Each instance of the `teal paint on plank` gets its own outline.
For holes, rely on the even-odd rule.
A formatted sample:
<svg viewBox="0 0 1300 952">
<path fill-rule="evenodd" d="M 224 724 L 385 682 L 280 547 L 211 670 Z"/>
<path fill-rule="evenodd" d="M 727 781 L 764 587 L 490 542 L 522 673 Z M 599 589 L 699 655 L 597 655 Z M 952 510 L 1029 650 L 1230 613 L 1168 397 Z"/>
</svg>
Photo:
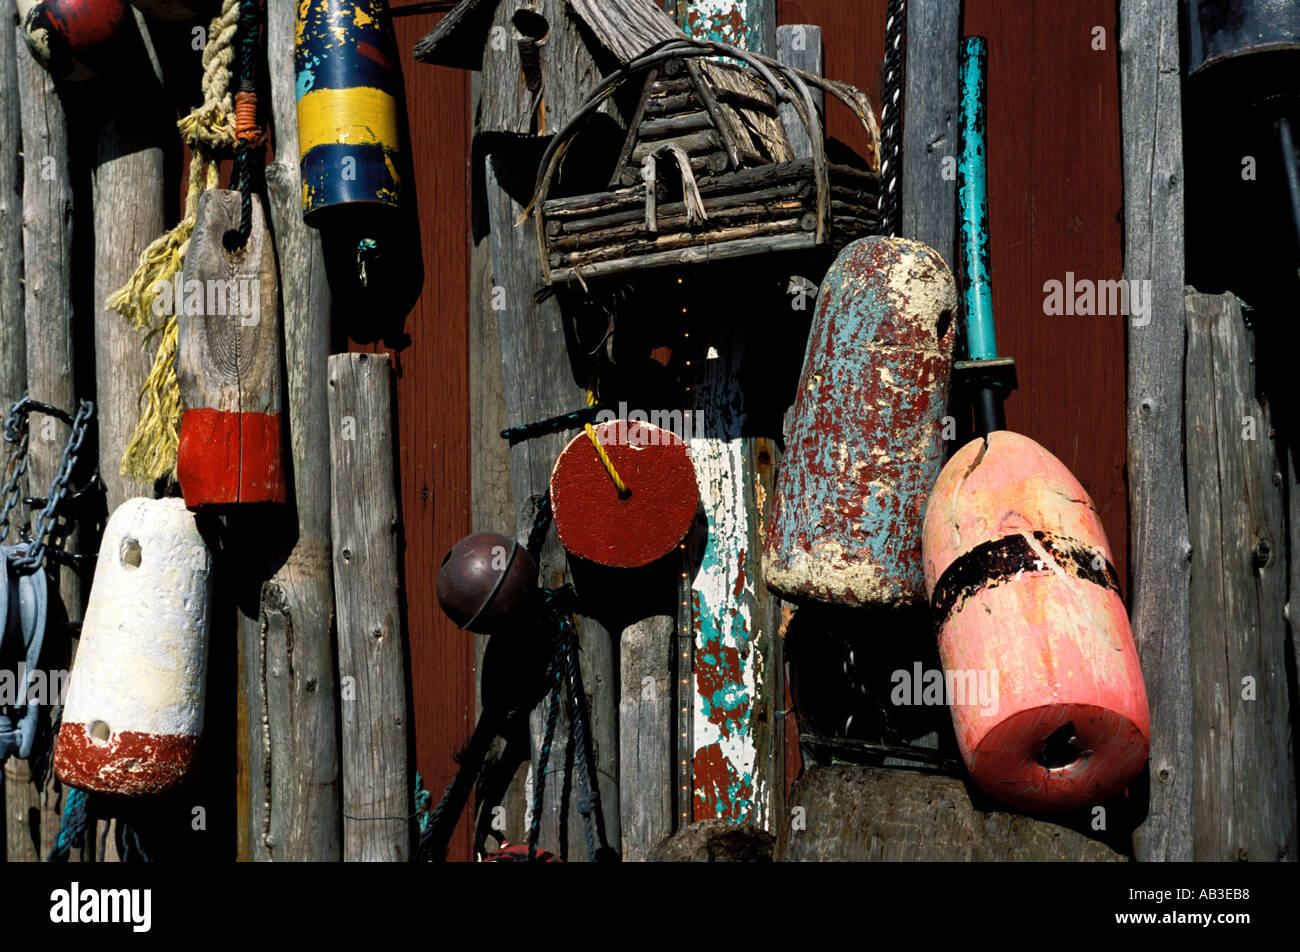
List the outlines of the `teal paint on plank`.
<svg viewBox="0 0 1300 952">
<path fill-rule="evenodd" d="M 974 361 L 997 358 L 992 301 L 987 190 L 986 123 L 986 83 L 987 41 L 982 37 L 968 37 L 963 41 L 960 67 L 961 95 L 962 148 L 958 168 L 958 185 L 960 233 L 959 240 L 963 258 L 963 276 L 966 282 L 963 294 L 967 339 L 968 357 Z"/>
</svg>

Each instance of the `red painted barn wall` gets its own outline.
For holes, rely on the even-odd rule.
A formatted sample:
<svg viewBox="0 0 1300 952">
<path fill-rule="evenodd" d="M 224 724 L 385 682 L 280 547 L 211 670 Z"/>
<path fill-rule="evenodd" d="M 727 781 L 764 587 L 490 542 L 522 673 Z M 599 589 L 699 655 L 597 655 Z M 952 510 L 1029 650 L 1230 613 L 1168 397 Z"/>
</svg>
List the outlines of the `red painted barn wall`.
<svg viewBox="0 0 1300 952">
<path fill-rule="evenodd" d="M 454 758 L 474 728 L 473 639 L 447 620 L 435 600 L 434 581 L 440 560 L 453 543 L 470 531 L 468 355 L 469 187 L 469 73 L 414 62 L 413 47 L 445 15 L 440 13 L 393 17 L 404 78 L 425 277 L 422 293 L 404 324 L 410 341 L 399 349 L 352 342 L 349 348 L 390 352 L 397 370 L 398 446 L 404 549 L 404 586 L 410 654 L 415 759 L 425 787 L 437 800 L 457 770 Z M 448 860 L 469 860 L 471 808 L 467 810 L 448 848 Z M 389 5 L 396 11 L 413 0 L 399 0 Z"/>
</svg>

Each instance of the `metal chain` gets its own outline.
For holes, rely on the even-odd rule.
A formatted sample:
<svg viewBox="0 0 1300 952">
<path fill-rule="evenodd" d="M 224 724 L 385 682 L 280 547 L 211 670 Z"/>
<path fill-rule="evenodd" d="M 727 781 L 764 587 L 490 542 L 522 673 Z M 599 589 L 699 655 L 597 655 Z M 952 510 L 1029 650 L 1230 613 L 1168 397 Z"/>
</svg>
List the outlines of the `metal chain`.
<svg viewBox="0 0 1300 952">
<path fill-rule="evenodd" d="M 13 473 L 4 488 L 4 503 L 0 515 L 0 542 L 8 535 L 10 514 L 19 499 L 18 483 L 28 466 L 27 454 L 30 440 L 29 413 L 36 411 L 60 417 L 71 424 L 71 433 L 62 453 L 59 466 L 51 483 L 44 507 L 36 520 L 35 531 L 25 554 L 16 556 L 11 560 L 15 569 L 32 571 L 40 567 L 44 560 L 50 535 L 54 527 L 59 509 L 68 493 L 68 485 L 78 462 L 78 456 L 94 413 L 94 403 L 81 399 L 75 418 L 70 418 L 61 410 L 33 400 L 28 395 L 12 405 L 5 423 L 4 440 L 18 445 L 10 460 Z"/>
<path fill-rule="evenodd" d="M 901 229 L 899 191 L 898 187 L 902 137 L 901 125 L 902 87 L 906 9 L 906 0 L 890 0 L 886 19 L 886 45 L 883 66 L 883 86 L 881 116 L 882 155 L 880 178 L 879 214 L 881 232 L 890 237 L 896 237 Z"/>
</svg>

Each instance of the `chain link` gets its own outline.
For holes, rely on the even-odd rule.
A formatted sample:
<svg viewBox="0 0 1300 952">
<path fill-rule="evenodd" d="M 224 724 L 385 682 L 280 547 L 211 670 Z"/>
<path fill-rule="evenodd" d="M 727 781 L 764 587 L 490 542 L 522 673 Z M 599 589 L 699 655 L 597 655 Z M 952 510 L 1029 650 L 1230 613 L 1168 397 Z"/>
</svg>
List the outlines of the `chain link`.
<svg viewBox="0 0 1300 952">
<path fill-rule="evenodd" d="M 58 417 L 71 425 L 71 433 L 61 455 L 59 466 L 49 488 L 45 505 L 36 520 L 34 534 L 25 553 L 12 557 L 11 561 L 16 570 L 36 571 L 43 563 L 47 550 L 49 537 L 55 526 L 59 509 L 68 494 L 68 485 L 78 463 L 78 456 L 94 413 L 94 404 L 90 401 L 81 399 L 75 419 L 58 409 L 26 397 L 11 405 L 5 424 L 4 441 L 17 445 L 10 458 L 11 475 L 3 488 L 4 500 L 0 516 L 0 543 L 8 536 L 10 515 L 19 500 L 19 482 L 28 469 L 28 452 L 30 440 L 29 413 L 41 412 Z"/>
</svg>

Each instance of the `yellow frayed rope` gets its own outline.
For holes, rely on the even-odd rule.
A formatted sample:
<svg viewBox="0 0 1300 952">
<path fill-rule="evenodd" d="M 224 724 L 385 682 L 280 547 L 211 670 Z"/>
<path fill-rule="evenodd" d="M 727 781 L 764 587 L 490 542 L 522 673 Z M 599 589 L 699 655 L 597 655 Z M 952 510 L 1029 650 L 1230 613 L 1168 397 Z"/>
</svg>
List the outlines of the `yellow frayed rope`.
<svg viewBox="0 0 1300 952">
<path fill-rule="evenodd" d="M 231 69 L 235 52 L 234 40 L 239 12 L 239 0 L 223 0 L 221 12 L 210 24 L 202 58 L 204 103 L 177 123 L 192 152 L 184 217 L 171 231 L 149 244 L 128 283 L 108 298 L 106 305 L 128 319 L 133 329 L 146 333 L 141 347 L 148 347 L 155 336 L 161 335 L 153 366 L 140 393 L 140 418 L 121 461 L 121 474 L 140 482 L 152 482 L 164 476 L 175 479 L 180 426 L 183 410 L 175 366 L 178 343 L 178 301 L 174 300 L 171 312 L 164 317 L 153 312 L 159 287 L 168 283 L 182 270 L 196 218 L 200 195 L 219 185 L 218 156 L 236 146 L 235 117 L 230 91 Z"/>
<path fill-rule="evenodd" d="M 625 484 L 604 447 L 600 441 L 592 424 L 586 422 L 584 429 L 607 473 L 616 487 L 621 498 L 625 498 L 630 495 L 630 491 Z M 593 389 L 587 389 L 587 406 L 595 406 L 595 394 Z"/>
</svg>

